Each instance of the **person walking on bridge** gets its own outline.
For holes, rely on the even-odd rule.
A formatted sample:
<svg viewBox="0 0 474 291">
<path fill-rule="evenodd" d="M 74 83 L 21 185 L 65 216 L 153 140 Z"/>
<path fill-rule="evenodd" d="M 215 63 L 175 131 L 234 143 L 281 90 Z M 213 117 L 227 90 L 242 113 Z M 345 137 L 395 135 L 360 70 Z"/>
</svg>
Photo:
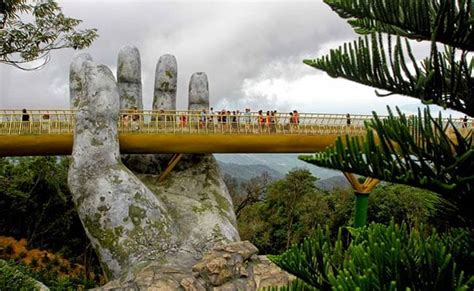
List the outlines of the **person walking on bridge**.
<svg viewBox="0 0 474 291">
<path fill-rule="evenodd" d="M 245 131 L 247 134 L 250 130 L 251 120 L 251 115 L 250 108 L 246 108 L 245 110 L 244 117 L 245 127 Z"/>
<path fill-rule="evenodd" d="M 203 129 L 207 127 L 207 113 L 205 109 L 204 108 L 201 112 L 200 117 L 200 128 Z"/>
<path fill-rule="evenodd" d="M 259 132 L 261 132 L 263 127 L 265 123 L 265 119 L 263 115 L 263 111 L 261 110 L 258 111 L 257 121 Z"/>
<path fill-rule="evenodd" d="M 21 132 L 23 127 L 26 127 L 24 128 L 28 129 L 30 128 L 29 124 L 30 126 L 29 120 L 30 122 L 30 115 L 28 114 L 26 109 L 23 109 L 22 112 L 22 121 L 20 129 L 20 133 Z"/>
<path fill-rule="evenodd" d="M 23 109 L 22 112 L 22 121 L 25 122 L 29 122 L 30 120 L 30 115 L 28 114 L 26 109 Z"/>
</svg>

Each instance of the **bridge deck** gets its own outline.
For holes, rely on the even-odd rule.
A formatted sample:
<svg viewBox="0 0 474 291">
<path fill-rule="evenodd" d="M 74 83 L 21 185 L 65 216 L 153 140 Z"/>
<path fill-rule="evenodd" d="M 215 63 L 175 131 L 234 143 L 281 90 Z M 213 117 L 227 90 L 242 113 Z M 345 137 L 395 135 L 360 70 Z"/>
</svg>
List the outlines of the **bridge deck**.
<svg viewBox="0 0 474 291">
<path fill-rule="evenodd" d="M 121 152 L 125 154 L 170 153 L 309 153 L 323 150 L 334 142 L 340 134 L 362 135 L 366 132 L 362 124 L 372 116 L 355 115 L 348 117 L 343 114 L 320 114 L 300 113 L 297 119 L 286 114 L 276 114 L 272 117 L 260 116 L 256 113 L 240 114 L 219 114 L 212 115 L 194 111 L 123 111 L 118 118 L 119 139 Z M 17 110 L 5 111 L 0 111 L 0 156 L 49 155 L 69 155 L 72 151 L 75 122 L 75 111 L 68 110 L 28 111 L 28 121 L 23 121 L 25 114 Z"/>
</svg>

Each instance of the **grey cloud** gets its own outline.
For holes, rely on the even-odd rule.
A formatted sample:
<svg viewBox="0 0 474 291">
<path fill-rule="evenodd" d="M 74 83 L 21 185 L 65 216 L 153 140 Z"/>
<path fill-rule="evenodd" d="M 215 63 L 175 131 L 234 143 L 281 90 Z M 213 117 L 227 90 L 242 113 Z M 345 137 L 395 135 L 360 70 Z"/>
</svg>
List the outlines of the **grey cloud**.
<svg viewBox="0 0 474 291">
<path fill-rule="evenodd" d="M 87 50 L 97 62 L 110 66 L 112 70 L 116 66 L 118 50 L 124 45 L 136 45 L 141 52 L 144 102 L 146 108 L 150 108 L 153 91 L 154 69 L 159 56 L 166 53 L 174 54 L 177 58 L 179 75 L 178 80 L 178 108 L 186 108 L 187 88 L 190 76 L 193 72 L 204 71 L 209 76 L 211 104 L 241 105 L 243 95 L 241 90 L 244 80 L 262 76 L 271 64 L 290 60 L 296 66 L 304 67 L 299 56 L 316 56 L 316 52 L 327 43 L 350 38 L 354 35 L 345 22 L 337 17 L 322 1 L 275 3 L 194 3 L 98 2 L 61 2 L 65 14 L 84 20 L 83 27 L 95 27 L 99 29 L 100 38 Z M 8 66 L 0 65 L 0 108 L 43 108 L 68 107 L 67 85 L 69 64 L 75 52 L 71 50 L 62 50 L 52 53 L 52 60 L 45 69 L 37 72 L 23 72 Z M 291 78 L 302 72 L 298 69 L 294 72 L 282 72 Z"/>
</svg>

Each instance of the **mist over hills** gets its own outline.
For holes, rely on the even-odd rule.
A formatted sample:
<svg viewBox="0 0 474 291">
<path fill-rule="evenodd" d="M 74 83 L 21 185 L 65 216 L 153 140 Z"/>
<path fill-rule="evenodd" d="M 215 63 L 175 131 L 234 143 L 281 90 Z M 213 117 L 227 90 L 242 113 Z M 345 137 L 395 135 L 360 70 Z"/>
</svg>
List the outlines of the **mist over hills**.
<svg viewBox="0 0 474 291">
<path fill-rule="evenodd" d="M 319 167 L 302 161 L 298 159 L 299 154 L 214 154 L 217 160 L 222 173 L 227 174 L 242 182 L 266 172 L 274 179 L 281 179 L 290 171 L 296 168 L 302 168 L 307 169 L 311 172 L 313 176 L 318 177 L 317 186 L 323 189 L 328 190 L 338 187 L 347 187 L 348 183 L 340 172 Z"/>
</svg>

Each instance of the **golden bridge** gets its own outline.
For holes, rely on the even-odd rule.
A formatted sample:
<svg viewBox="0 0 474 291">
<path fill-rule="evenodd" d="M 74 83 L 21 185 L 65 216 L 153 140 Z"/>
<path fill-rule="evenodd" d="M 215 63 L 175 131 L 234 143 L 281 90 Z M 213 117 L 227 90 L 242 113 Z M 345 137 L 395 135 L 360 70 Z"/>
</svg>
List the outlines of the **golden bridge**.
<svg viewBox="0 0 474 291">
<path fill-rule="evenodd" d="M 233 114 L 211 114 L 198 111 L 177 111 L 147 110 L 133 111 L 128 110 L 121 112 L 118 118 L 119 139 L 121 154 L 132 154 L 173 153 L 179 154 L 194 153 L 311 153 L 322 150 L 335 142 L 337 136 L 346 134 L 355 135 L 365 135 L 364 121 L 369 120 L 372 115 L 321 114 L 313 113 L 299 113 L 296 117 L 279 113 L 272 116 L 260 115 L 256 112 Z M 65 155 L 70 155 L 72 151 L 76 110 L 28 110 L 26 114 L 19 110 L 0 110 L 0 156 Z"/>
</svg>

